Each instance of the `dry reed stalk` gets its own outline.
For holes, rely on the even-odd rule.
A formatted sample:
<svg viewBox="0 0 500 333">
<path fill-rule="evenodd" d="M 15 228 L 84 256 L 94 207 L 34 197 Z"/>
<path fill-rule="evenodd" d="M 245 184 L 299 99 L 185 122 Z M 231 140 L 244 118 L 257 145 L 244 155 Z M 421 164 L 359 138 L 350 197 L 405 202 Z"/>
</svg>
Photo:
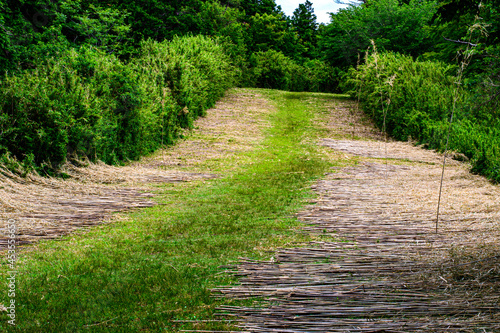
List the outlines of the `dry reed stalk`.
<svg viewBox="0 0 500 333">
<path fill-rule="evenodd" d="M 360 63 L 361 57 L 360 59 L 360 55 L 358 52 L 358 56 L 356 68 L 357 78 L 359 82 L 359 84 L 357 92 L 357 102 L 355 105 L 355 112 L 351 111 L 351 116 L 352 136 L 353 141 L 355 138 L 356 126 L 356 122 L 354 119 L 354 115 L 358 113 L 359 113 L 359 109 L 361 92 L 363 83 L 364 82 L 361 77 L 359 69 Z"/>
<path fill-rule="evenodd" d="M 237 324 L 240 332 L 367 332 L 383 331 L 400 332 L 472 332 L 476 330 L 495 331 L 500 329 L 500 260 L 498 254 L 498 240 L 500 236 L 500 189 L 481 177 L 470 174 L 466 165 L 453 160 L 444 179 L 443 193 L 450 199 L 442 206 L 442 233 L 434 234 L 434 190 L 440 179 L 442 155 L 415 147 L 407 143 L 396 142 L 388 144 L 389 168 L 385 167 L 378 158 L 385 158 L 372 148 L 377 142 L 324 139 L 323 144 L 348 154 L 357 154 L 361 159 L 359 165 L 338 169 L 312 187 L 320 195 L 308 209 L 298 214 L 298 218 L 304 222 L 303 232 L 336 237 L 338 241 L 313 242 L 306 247 L 277 249 L 271 262 L 242 259 L 236 267 L 240 285 L 215 288 L 213 297 L 226 297 L 242 299 L 264 299 L 253 307 L 222 306 L 219 310 L 220 317 L 243 320 Z M 386 179 L 382 175 L 389 171 L 392 176 Z"/>
<path fill-rule="evenodd" d="M 113 213 L 155 205 L 152 194 L 157 190 L 153 183 L 173 183 L 204 179 L 210 179 L 221 176 L 210 171 L 210 159 L 237 158 L 237 152 L 249 150 L 260 144 L 263 138 L 262 131 L 268 125 L 263 115 L 269 113 L 272 108 L 267 101 L 247 90 L 240 89 L 231 91 L 212 110 L 208 110 L 207 116 L 194 122 L 197 129 L 191 133 L 188 139 L 151 156 L 123 167 L 118 167 L 84 161 L 80 161 L 80 167 L 68 163 L 62 170 L 72 178 L 65 180 L 30 174 L 25 178 L 20 177 L 5 169 L 0 169 L 0 233 L 5 234 L 8 219 L 17 219 L 18 241 L 25 244 L 41 239 L 55 238 L 69 233 L 79 228 L 109 221 Z M 0 236 L 0 250 L 7 244 L 5 237 Z"/>
<path fill-rule="evenodd" d="M 478 13 L 475 17 L 474 23 L 468 30 L 468 38 L 467 47 L 465 52 L 465 56 L 461 62 L 457 73 L 456 86 L 454 93 L 453 101 L 452 105 L 452 109 L 449 120 L 449 124 L 447 136 L 444 153 L 442 171 L 441 181 L 439 191 L 438 201 L 436 215 L 436 225 L 435 230 L 438 234 L 438 229 L 440 213 L 440 208 L 442 193 L 443 181 L 445 170 L 446 161 L 449 144 L 450 135 L 452 130 L 452 126 L 456 109 L 457 104 L 459 97 L 459 88 L 462 83 L 465 70 L 468 66 L 472 58 L 473 53 L 470 47 L 474 47 L 478 44 L 472 44 L 471 41 L 472 37 L 472 33 L 477 30 L 480 30 L 481 34 L 487 35 L 486 28 L 479 23 L 479 12 L 481 8 L 481 2 L 478 9 Z"/>
</svg>

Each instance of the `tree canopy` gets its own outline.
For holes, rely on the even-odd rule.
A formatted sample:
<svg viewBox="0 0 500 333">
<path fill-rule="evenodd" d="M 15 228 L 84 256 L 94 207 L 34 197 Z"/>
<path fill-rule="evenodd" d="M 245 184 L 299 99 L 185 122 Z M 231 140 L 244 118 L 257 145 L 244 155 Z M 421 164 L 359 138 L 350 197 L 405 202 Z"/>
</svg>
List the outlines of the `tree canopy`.
<svg viewBox="0 0 500 333">
<path fill-rule="evenodd" d="M 371 44 L 372 39 L 380 50 L 390 50 L 414 56 L 418 56 L 430 48 L 431 43 L 428 26 L 436 11 L 437 5 L 435 1 L 427 1 L 412 0 L 407 3 L 402 3 L 398 0 L 368 0 L 360 5 L 352 5 L 332 15 L 332 22 L 323 29 L 320 39 L 320 53 L 324 59 L 334 66 L 345 67 L 355 65 L 359 54 L 364 54 Z"/>
</svg>

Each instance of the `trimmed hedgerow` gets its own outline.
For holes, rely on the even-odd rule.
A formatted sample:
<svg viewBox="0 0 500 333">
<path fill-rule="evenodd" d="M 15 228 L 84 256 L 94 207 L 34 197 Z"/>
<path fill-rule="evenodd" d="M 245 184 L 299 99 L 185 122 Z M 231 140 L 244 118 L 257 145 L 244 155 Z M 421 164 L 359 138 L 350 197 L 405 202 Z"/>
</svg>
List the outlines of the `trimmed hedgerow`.
<svg viewBox="0 0 500 333">
<path fill-rule="evenodd" d="M 14 156 L 19 160 L 50 172 L 55 170 L 69 158 L 86 156 L 92 160 L 100 160 L 112 164 L 135 159 L 173 141 L 178 135 L 180 127 L 190 127 L 195 118 L 204 114 L 205 110 L 213 105 L 233 83 L 230 61 L 216 41 L 201 36 L 177 38 L 170 42 L 159 43 L 148 41 L 142 44 L 140 57 L 125 64 L 115 57 L 91 48 L 68 51 L 16 76 L 5 77 L 0 84 L 0 154 Z"/>
<path fill-rule="evenodd" d="M 175 111 L 183 126 L 190 127 L 194 119 L 205 114 L 205 110 L 213 106 L 229 87 L 234 86 L 234 71 L 230 59 L 225 53 L 222 46 L 210 39 L 200 35 L 201 36 L 175 38 L 170 42 L 156 42 L 151 40 L 142 42 L 141 55 L 133 63 L 142 76 L 146 77 L 158 87 L 168 88 L 170 94 L 173 98 L 177 107 Z"/>
<path fill-rule="evenodd" d="M 449 148 L 466 156 L 472 164 L 472 172 L 484 175 L 496 183 L 500 182 L 500 121 L 482 121 L 473 116 L 469 102 L 471 94 L 455 84 L 456 78 L 450 74 L 454 68 L 441 63 L 426 61 L 415 61 L 410 57 L 394 53 L 375 53 L 367 57 L 366 62 L 357 69 L 351 69 L 347 74 L 344 88 L 352 91 L 353 96 L 359 94 L 359 99 L 366 114 L 372 117 L 381 129 L 385 121 L 385 127 L 388 133 L 397 139 L 405 141 L 412 138 L 432 149 L 445 150 L 450 115 L 454 108 L 455 116 L 451 129 Z M 456 96 L 455 107 L 453 101 Z"/>
</svg>

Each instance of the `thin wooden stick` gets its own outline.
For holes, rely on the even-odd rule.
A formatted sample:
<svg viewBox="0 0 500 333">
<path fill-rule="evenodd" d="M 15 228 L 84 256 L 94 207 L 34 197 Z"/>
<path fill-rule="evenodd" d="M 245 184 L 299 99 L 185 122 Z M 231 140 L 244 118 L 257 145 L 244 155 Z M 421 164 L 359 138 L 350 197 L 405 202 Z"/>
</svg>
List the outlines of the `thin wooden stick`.
<svg viewBox="0 0 500 333">
<path fill-rule="evenodd" d="M 472 37 L 472 31 L 478 27 L 477 23 L 479 19 L 479 15 L 480 7 L 478 13 L 475 17 L 474 23 L 469 31 L 469 41 L 467 42 L 467 46 L 464 59 L 462 60 L 460 68 L 458 72 L 456 84 L 457 84 L 454 95 L 452 109 L 448 129 L 447 137 L 444 154 L 442 172 L 440 184 L 438 203 L 436 215 L 436 223 L 435 232 L 438 233 L 438 229 L 440 212 L 440 206 L 442 194 L 443 181 L 444 177 L 445 168 L 447 153 L 449 146 L 449 140 L 457 102 L 458 100 L 459 88 L 462 82 L 463 75 L 466 68 L 470 62 L 472 56 L 472 52 L 470 52 L 471 47 L 477 46 L 477 44 L 472 44 L 470 41 Z"/>
<path fill-rule="evenodd" d="M 439 217 L 440 212 L 440 208 L 442 193 L 443 184 L 445 169 L 446 160 L 449 141 L 453 119 L 454 113 L 454 108 L 453 108 L 450 119 L 448 131 L 446 144 L 444 154 L 442 170 L 441 176 L 439 193 L 437 209 L 435 230 L 436 234 L 438 233 Z"/>
</svg>

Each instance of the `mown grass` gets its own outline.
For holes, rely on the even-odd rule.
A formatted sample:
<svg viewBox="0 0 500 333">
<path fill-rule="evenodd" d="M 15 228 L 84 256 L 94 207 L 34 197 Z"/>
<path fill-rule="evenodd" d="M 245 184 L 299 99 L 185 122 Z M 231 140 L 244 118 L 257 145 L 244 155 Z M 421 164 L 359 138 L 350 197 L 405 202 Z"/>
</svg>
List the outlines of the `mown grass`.
<svg viewBox="0 0 500 333">
<path fill-rule="evenodd" d="M 210 296 L 210 288 L 237 281 L 220 266 L 235 263 L 239 257 L 261 258 L 272 255 L 265 251 L 286 244 L 305 242 L 312 239 L 293 231 L 300 225 L 293 215 L 312 194 L 308 186 L 333 165 L 312 141 L 319 133 L 311 119 L 319 117 L 315 110 L 303 102 L 303 97 L 312 98 L 314 94 L 297 95 L 292 93 L 260 90 L 277 105 L 277 111 L 270 116 L 272 126 L 267 132 L 263 147 L 246 154 L 242 161 L 252 160 L 239 170 L 243 170 L 213 181 L 174 185 L 168 184 L 159 188 L 161 205 L 123 215 L 115 223 L 100 226 L 68 236 L 59 241 L 48 241 L 21 253 L 18 261 L 17 310 L 16 328 L 8 326 L 5 312 L 0 317 L 0 330 L 5 331 L 44 332 L 174 332 L 183 329 L 229 329 L 230 323 L 199 324 L 180 323 L 175 320 L 210 319 L 215 307 L 222 303 Z M 7 266 L 2 264 L 1 279 L 7 281 Z M 7 291 L 0 294 L 0 303 L 8 304 Z M 224 161 L 220 161 L 219 170 L 224 171 Z"/>
</svg>

